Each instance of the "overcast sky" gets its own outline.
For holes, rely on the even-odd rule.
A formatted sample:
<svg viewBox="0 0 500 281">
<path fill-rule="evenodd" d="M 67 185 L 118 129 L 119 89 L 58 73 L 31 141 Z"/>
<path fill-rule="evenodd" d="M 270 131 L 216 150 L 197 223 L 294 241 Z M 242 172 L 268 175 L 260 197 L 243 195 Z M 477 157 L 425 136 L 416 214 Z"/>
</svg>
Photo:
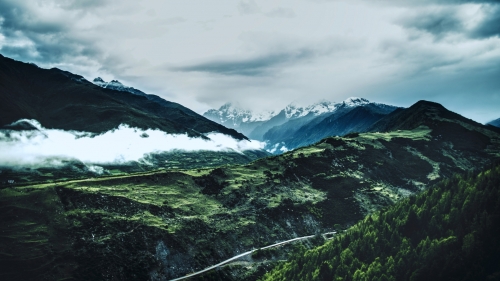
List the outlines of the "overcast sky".
<svg viewBox="0 0 500 281">
<path fill-rule="evenodd" d="M 117 79 L 125 84 L 182 104 L 200 113 L 228 102 L 236 102 L 249 109 L 279 109 L 293 101 L 299 104 L 309 104 L 320 100 L 341 101 L 353 95 L 371 100 L 406 107 L 421 99 L 439 102 L 449 109 L 480 122 L 486 122 L 500 117 L 500 1 L 421 0 L 417 1 L 351 0 L 345 1 L 309 0 L 266 1 L 254 0 L 119 0 L 0 0 L 0 54 L 19 60 L 35 63 L 44 68 L 56 67 L 82 75 L 89 80 L 99 76 L 106 80 Z"/>
</svg>

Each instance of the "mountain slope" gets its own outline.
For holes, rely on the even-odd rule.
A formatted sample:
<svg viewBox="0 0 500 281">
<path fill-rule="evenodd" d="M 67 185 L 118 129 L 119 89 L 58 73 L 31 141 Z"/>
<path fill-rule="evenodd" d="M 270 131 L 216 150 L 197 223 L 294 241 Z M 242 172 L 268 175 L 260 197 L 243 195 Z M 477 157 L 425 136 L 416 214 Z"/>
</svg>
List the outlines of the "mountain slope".
<svg viewBox="0 0 500 281">
<path fill-rule="evenodd" d="M 399 130 L 405 130 L 417 127 L 422 125 L 431 127 L 435 127 L 437 123 L 435 122 L 445 121 L 448 119 L 465 124 L 477 126 L 482 126 L 482 125 L 472 120 L 466 118 L 456 113 L 449 111 L 440 104 L 428 101 L 421 100 L 416 103 L 406 110 L 398 110 L 393 112 L 386 117 L 380 120 L 367 130 L 373 132 L 379 131 L 380 132 L 385 132 Z"/>
<path fill-rule="evenodd" d="M 127 92 L 108 89 L 104 89 L 89 82 L 82 77 L 65 71 L 54 68 L 49 70 L 39 68 L 35 65 L 16 61 L 0 55 L 0 127 L 22 119 L 36 119 L 45 127 L 67 130 L 72 130 L 101 133 L 117 128 L 121 124 L 127 124 L 132 127 L 144 129 L 159 129 L 168 133 L 187 134 L 191 136 L 204 137 L 202 133 L 217 132 L 229 135 L 238 139 L 246 139 L 243 135 L 209 120 L 176 103 L 165 101 L 158 97 L 143 96 Z"/>
<path fill-rule="evenodd" d="M 351 104 L 344 102 L 338 105 L 334 111 L 318 116 L 311 116 L 309 115 L 299 119 L 291 120 L 284 124 L 270 129 L 264 136 L 265 141 L 270 143 L 269 147 L 277 144 L 282 145 L 289 149 L 293 149 L 298 147 L 312 144 L 326 137 L 333 136 L 342 136 L 352 132 L 363 132 L 374 123 L 383 117 L 396 109 L 396 107 L 375 103 L 370 103 L 367 101 L 363 103 L 355 103 Z"/>
<path fill-rule="evenodd" d="M 258 160 L 246 165 L 225 166 L 213 169 L 174 170 L 27 186 L 6 185 L 0 191 L 1 209 L 0 218 L 9 224 L 0 224 L 0 233 L 7 233 L 8 246 L 3 241 L 1 259 L 12 265 L 1 272 L 12 280 L 41 280 L 44 274 L 52 279 L 72 277 L 77 280 L 169 280 L 204 268 L 254 248 L 302 236 L 326 232 L 355 224 L 367 214 L 393 204 L 438 182 L 455 174 L 480 169 L 500 159 L 500 134 L 483 125 L 465 122 L 462 118 L 433 103 L 429 103 L 418 111 L 413 107 L 403 110 L 410 119 L 418 113 L 424 114 L 418 123 L 402 118 L 400 123 L 417 125 L 400 131 L 350 134 L 345 137 L 329 137 L 315 144 L 279 155 Z M 267 266 L 270 260 L 248 259 L 235 262 L 222 269 L 200 277 L 215 280 L 241 280 L 239 272 L 258 272 L 260 265 Z M 48 265 L 39 270 L 25 271 L 35 257 L 37 264 Z"/>
<path fill-rule="evenodd" d="M 262 280 L 354 280 L 497 280 L 500 276 L 500 240 L 498 236 L 500 225 L 500 166 L 497 166 L 476 176 L 457 176 L 443 182 L 419 195 L 405 200 L 385 210 L 369 216 L 363 221 L 326 244 L 308 252 L 295 254 L 290 261 L 266 275 Z"/>
<path fill-rule="evenodd" d="M 497 119 L 487 123 L 488 124 L 493 126 L 498 127 L 500 128 L 500 118 Z"/>
</svg>

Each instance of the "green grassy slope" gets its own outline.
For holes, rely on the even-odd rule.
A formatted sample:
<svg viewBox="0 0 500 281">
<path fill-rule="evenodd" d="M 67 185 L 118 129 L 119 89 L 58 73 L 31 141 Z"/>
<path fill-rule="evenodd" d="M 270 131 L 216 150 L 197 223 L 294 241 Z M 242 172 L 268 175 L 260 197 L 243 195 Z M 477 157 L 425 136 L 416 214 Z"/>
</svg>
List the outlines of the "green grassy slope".
<svg viewBox="0 0 500 281">
<path fill-rule="evenodd" d="M 288 262 L 264 276 L 261 280 L 489 280 L 500 280 L 500 240 L 498 236 L 500 227 L 500 165 L 474 176 L 470 175 L 465 177 L 457 176 L 442 182 L 417 196 L 413 196 L 387 209 L 369 216 L 346 232 L 324 245 L 304 253 L 298 253 Z"/>
<path fill-rule="evenodd" d="M 105 176 L 105 177 L 155 171 L 167 169 L 192 169 L 212 167 L 216 167 L 229 164 L 246 164 L 263 157 L 269 156 L 271 154 L 264 151 L 254 150 L 255 151 L 233 152 L 199 151 L 188 152 L 184 151 L 177 151 L 152 153 L 137 161 L 132 161 L 125 163 L 118 163 L 114 164 L 104 163 L 100 163 L 96 165 L 86 164 L 76 159 L 71 160 L 61 159 L 59 166 L 51 167 L 18 167 L 0 166 L 0 187 L 9 186 L 8 181 L 11 180 L 18 184 L 31 184 L 49 182 L 65 181 L 71 179 L 80 179 Z M 99 167 L 98 174 L 95 167 Z M 56 156 L 51 160 L 57 160 Z"/>
</svg>

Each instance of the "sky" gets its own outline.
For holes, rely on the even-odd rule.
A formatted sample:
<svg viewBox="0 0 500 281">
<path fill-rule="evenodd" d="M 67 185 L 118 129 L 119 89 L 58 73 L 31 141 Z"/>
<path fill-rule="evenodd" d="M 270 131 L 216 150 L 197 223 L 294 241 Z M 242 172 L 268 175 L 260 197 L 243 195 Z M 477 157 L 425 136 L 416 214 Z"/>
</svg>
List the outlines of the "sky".
<svg viewBox="0 0 500 281">
<path fill-rule="evenodd" d="M 0 54 L 22 61 L 34 63 L 44 68 L 57 67 L 83 76 L 90 81 L 99 76 L 106 80 L 116 79 L 127 85 L 181 104 L 200 113 L 228 102 L 256 111 L 280 109 L 292 102 L 302 106 L 322 100 L 338 102 L 352 96 L 365 98 L 372 101 L 407 107 L 421 99 L 439 102 L 449 109 L 482 123 L 500 118 L 500 1 L 462 0 L 348 0 L 294 0 L 280 1 L 242 0 L 119 0 L 0 0 Z"/>
</svg>

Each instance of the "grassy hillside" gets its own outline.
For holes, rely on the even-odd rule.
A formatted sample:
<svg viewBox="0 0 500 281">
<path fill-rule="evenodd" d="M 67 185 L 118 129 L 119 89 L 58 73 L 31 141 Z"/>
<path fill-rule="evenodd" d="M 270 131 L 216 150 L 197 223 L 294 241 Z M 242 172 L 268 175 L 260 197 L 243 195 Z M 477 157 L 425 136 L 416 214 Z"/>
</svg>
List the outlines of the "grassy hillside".
<svg viewBox="0 0 500 281">
<path fill-rule="evenodd" d="M 343 234 L 338 236 L 324 245 L 304 253 L 298 253 L 289 261 L 264 276 L 261 280 L 500 280 L 500 240 L 498 235 L 500 228 L 500 165 L 476 175 L 458 176 L 443 181 L 434 187 L 416 196 L 412 196 L 393 206 L 369 216 Z"/>
<path fill-rule="evenodd" d="M 111 163 L 100 163 L 96 165 L 86 164 L 76 159 L 70 160 L 60 158 L 58 166 L 52 167 L 48 165 L 40 167 L 35 166 L 29 167 L 20 167 L 0 166 L 0 187 L 9 186 L 8 181 L 11 180 L 18 184 L 33 184 L 37 183 L 66 181 L 72 179 L 82 179 L 96 177 L 120 176 L 137 173 L 155 171 L 169 169 L 191 169 L 215 167 L 231 164 L 246 164 L 260 158 L 266 157 L 271 154 L 264 151 L 254 150 L 249 150 L 241 152 L 227 152 L 205 151 L 188 152 L 184 151 L 159 152 L 146 155 L 142 160 L 123 163 L 109 164 Z M 56 157 L 52 157 L 52 162 L 59 159 Z"/>
</svg>

